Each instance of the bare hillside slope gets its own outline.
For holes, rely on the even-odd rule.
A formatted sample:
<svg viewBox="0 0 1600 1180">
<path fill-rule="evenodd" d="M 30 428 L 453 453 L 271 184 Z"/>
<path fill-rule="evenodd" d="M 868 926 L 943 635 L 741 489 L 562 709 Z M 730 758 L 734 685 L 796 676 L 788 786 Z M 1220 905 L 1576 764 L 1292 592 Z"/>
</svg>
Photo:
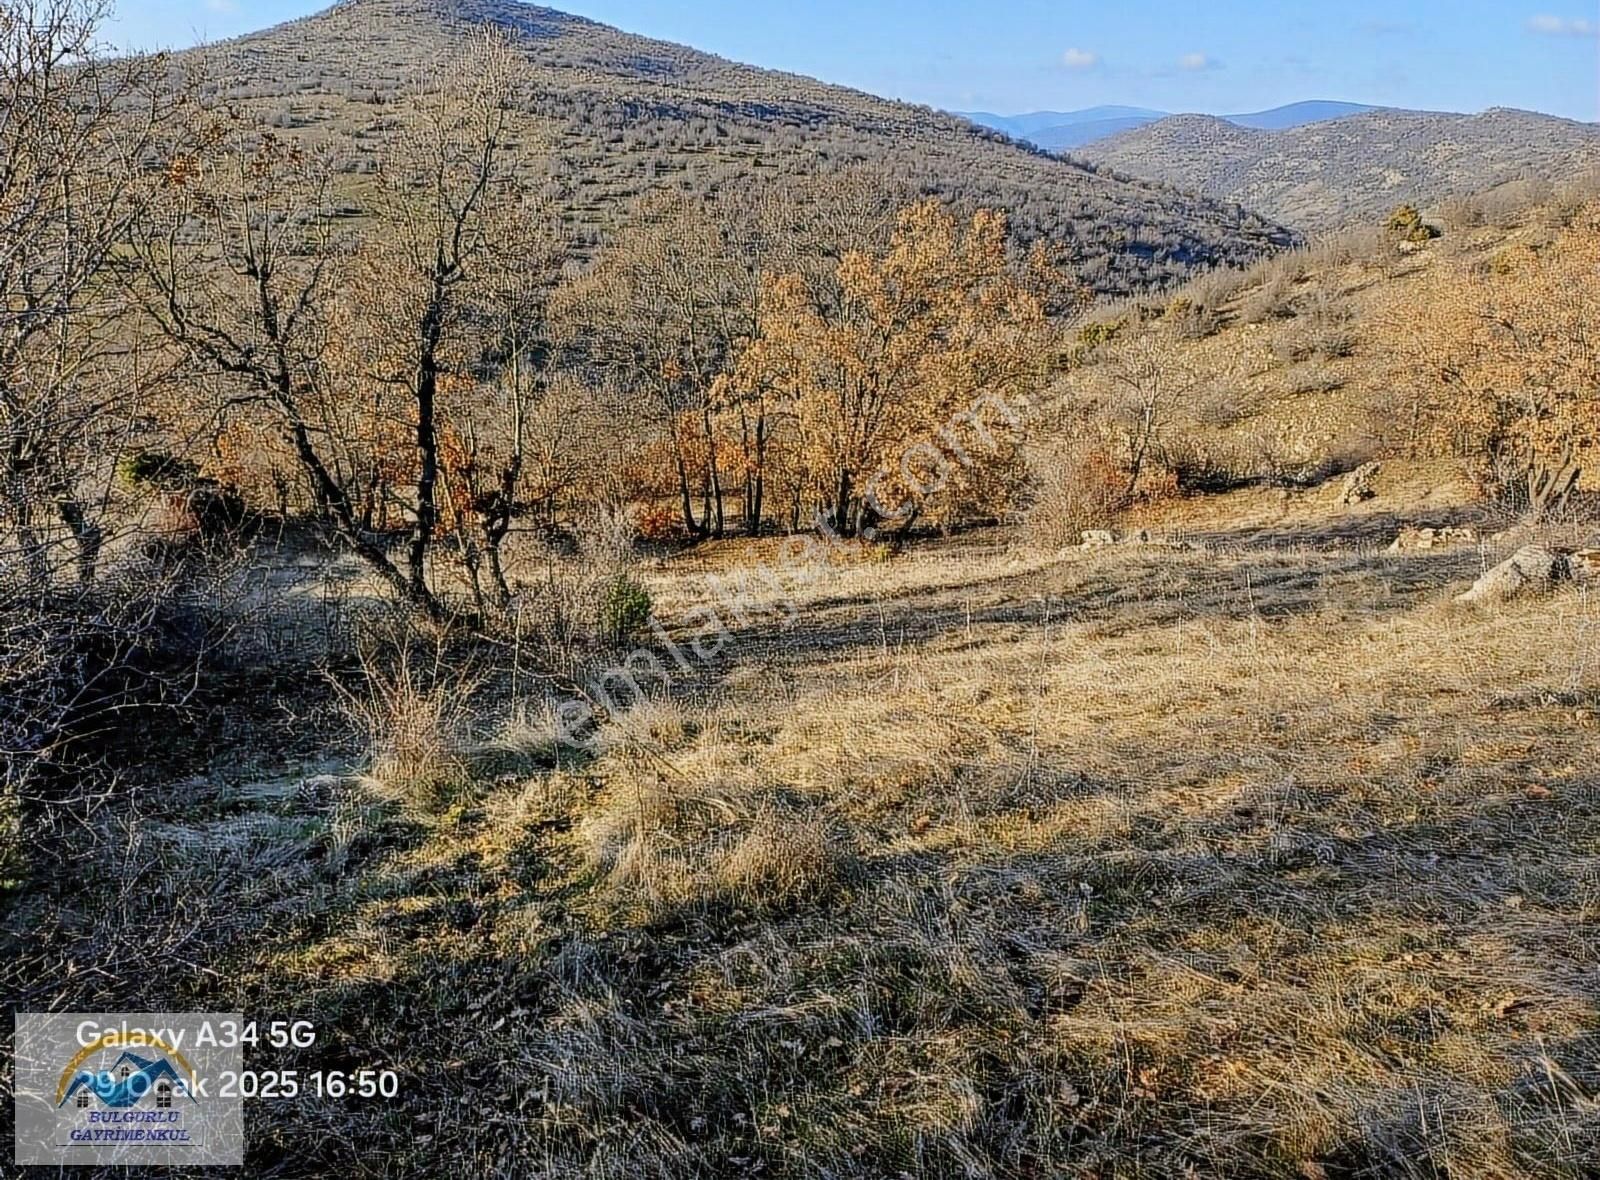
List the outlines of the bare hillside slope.
<svg viewBox="0 0 1600 1180">
<path fill-rule="evenodd" d="M 1423 204 L 1480 191 L 1511 180 L 1532 177 L 1555 179 L 1600 163 L 1600 127 L 1525 111 L 1494 109 L 1477 115 L 1381 110 L 1279 131 L 1257 130 L 1203 115 L 1175 116 L 1083 147 L 1081 157 L 1129 175 L 1164 182 L 1258 210 L 1305 231 L 1323 230 L 1377 217 L 1402 202 Z"/>
<path fill-rule="evenodd" d="M 352 172 L 368 168 L 404 106 L 395 102 L 476 24 L 489 21 L 519 30 L 528 63 L 526 154 L 530 168 L 543 169 L 546 157 L 570 218 L 582 232 L 600 236 L 631 199 L 651 190 L 670 187 L 706 192 L 856 166 L 876 166 L 905 189 L 1007 209 L 1020 241 L 1045 236 L 1063 240 L 1088 279 L 1106 291 L 1170 280 L 1199 264 L 1246 261 L 1287 243 L 1290 233 L 1231 205 L 1143 183 L 1114 179 L 1035 151 L 942 113 L 632 35 L 554 10 L 502 0 L 349 0 L 323 12 L 208 49 L 208 72 L 270 124 L 287 132 L 348 139 Z"/>
</svg>

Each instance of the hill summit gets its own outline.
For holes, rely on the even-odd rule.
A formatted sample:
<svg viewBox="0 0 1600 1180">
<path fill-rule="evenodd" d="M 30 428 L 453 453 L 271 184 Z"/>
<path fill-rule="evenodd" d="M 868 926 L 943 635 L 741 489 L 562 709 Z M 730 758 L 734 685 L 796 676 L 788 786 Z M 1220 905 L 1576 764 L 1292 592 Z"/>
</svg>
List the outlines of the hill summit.
<svg viewBox="0 0 1600 1180">
<path fill-rule="evenodd" d="M 528 167 L 546 167 L 578 236 L 602 237 L 637 196 L 665 187 L 703 193 L 858 167 L 878 169 L 912 196 L 926 194 L 1005 209 L 1019 242 L 1045 237 L 1062 241 L 1079 273 L 1102 290 L 1117 291 L 1173 281 L 1198 266 L 1248 261 L 1293 241 L 1291 232 L 1229 203 L 1177 192 L 1163 185 L 1114 178 L 1016 143 L 951 115 L 786 73 L 751 67 L 675 44 L 639 37 L 574 15 L 509 0 L 346 0 L 320 13 L 190 53 L 214 55 L 208 72 L 271 125 L 297 135 L 339 137 L 349 142 L 352 172 L 369 166 L 401 98 L 473 25 L 490 22 L 517 30 L 527 65 L 524 150 Z"/>
</svg>

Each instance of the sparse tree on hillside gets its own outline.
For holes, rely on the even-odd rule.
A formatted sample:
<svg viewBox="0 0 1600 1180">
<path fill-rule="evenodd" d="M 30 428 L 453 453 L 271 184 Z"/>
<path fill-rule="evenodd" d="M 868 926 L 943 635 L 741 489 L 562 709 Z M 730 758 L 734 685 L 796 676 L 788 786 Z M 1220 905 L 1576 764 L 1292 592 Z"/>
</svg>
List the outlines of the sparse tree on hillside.
<svg viewBox="0 0 1600 1180">
<path fill-rule="evenodd" d="M 769 469 L 779 423 L 766 387 L 723 380 L 733 358 L 757 331 L 768 274 L 802 273 L 820 301 L 832 305 L 839 299 L 835 277 L 839 262 L 851 248 L 880 249 L 887 239 L 900 189 L 876 171 L 849 171 L 720 194 L 714 201 L 679 193 L 661 194 L 642 201 L 630 223 L 605 247 L 592 270 L 565 286 L 556 299 L 571 344 L 580 361 L 653 408 L 650 439 L 641 440 L 644 450 L 664 452 L 682 525 L 693 535 L 720 535 L 726 527 L 726 498 L 736 487 L 742 498 L 746 530 L 757 531 L 766 508 Z"/>
<path fill-rule="evenodd" d="M 1517 246 L 1500 255 L 1493 266 L 1479 272 L 1460 267 L 1439 270 L 1411 315 L 1388 317 L 1390 345 L 1400 363 L 1399 378 L 1416 386 L 1419 434 L 1448 452 L 1475 458 L 1487 483 L 1537 516 L 1561 505 L 1579 483 L 1582 466 L 1600 446 L 1600 206 L 1590 206 L 1554 243 L 1543 249 Z"/>
<path fill-rule="evenodd" d="M 1116 390 L 1117 402 L 1113 409 L 1121 444 L 1121 463 L 1127 474 L 1126 499 L 1134 499 L 1150 458 L 1160 450 L 1162 431 L 1173 408 L 1197 387 L 1200 378 L 1183 358 L 1182 349 L 1174 339 L 1159 328 L 1152 328 L 1117 346 L 1102 367 Z"/>
<path fill-rule="evenodd" d="M 724 527 L 724 468 L 710 391 L 735 342 L 750 331 L 753 309 L 736 258 L 714 215 L 704 203 L 679 194 L 663 194 L 642 204 L 635 222 L 615 238 L 591 272 L 560 293 L 560 305 L 581 353 L 620 384 L 639 388 L 648 398 L 672 464 L 677 499 L 684 528 L 697 536 L 720 535 Z M 694 504 L 697 492 L 702 502 L 698 515 Z"/>
<path fill-rule="evenodd" d="M 448 384 L 471 387 L 469 369 L 486 343 L 473 314 L 475 301 L 484 295 L 494 263 L 495 230 L 511 228 L 493 212 L 514 199 L 505 154 L 516 61 L 509 33 L 487 26 L 473 33 L 467 51 L 446 64 L 444 75 L 417 99 L 413 119 L 380 163 L 378 214 L 383 231 L 370 235 L 363 254 L 364 302 L 378 354 L 371 373 L 376 382 L 402 391 L 414 431 L 417 466 L 410 511 L 412 521 L 406 568 L 413 599 L 429 598 L 428 557 L 439 526 L 440 433 Z"/>
<path fill-rule="evenodd" d="M 492 266 L 490 204 L 498 200 L 515 58 L 506 34 L 484 29 L 417 101 L 381 172 L 375 220 L 364 235 L 339 227 L 336 159 L 329 148 L 303 148 L 221 112 L 201 111 L 167 167 L 165 200 L 141 219 L 136 239 L 143 303 L 150 318 L 190 359 L 197 379 L 217 385 L 217 397 L 201 417 L 218 436 L 239 420 L 283 436 L 317 517 L 400 594 L 436 618 L 445 612 L 428 577 L 428 558 L 439 527 L 441 407 L 452 387 L 471 388 L 486 333 L 473 305 Z M 403 568 L 375 532 L 391 499 L 403 503 L 411 518 Z"/>
<path fill-rule="evenodd" d="M 502 549 L 517 517 L 533 512 L 552 525 L 558 499 L 580 482 L 586 450 L 585 432 L 592 424 L 589 405 L 572 383 L 552 373 L 545 309 L 563 251 L 561 235 L 533 207 L 508 201 L 489 211 L 488 247 L 477 277 L 476 313 L 485 331 L 480 365 L 489 374 L 444 402 L 448 446 L 441 449 L 441 478 L 451 510 L 453 533 L 474 595 L 483 610 L 485 571 L 498 609 L 505 610 L 512 598 Z"/>
<path fill-rule="evenodd" d="M 336 236 L 332 185 L 336 173 L 330 153 L 300 148 L 219 112 L 199 111 L 183 142 L 166 163 L 164 200 L 141 216 L 135 238 L 140 298 L 148 317 L 186 356 L 196 388 L 209 392 L 207 405 L 182 396 L 161 407 L 167 429 L 177 441 L 209 432 L 211 448 L 232 435 L 240 451 L 256 436 L 283 438 L 283 457 L 305 482 L 315 515 L 398 592 L 411 597 L 411 585 L 370 530 L 372 514 L 361 503 L 383 441 L 363 436 L 376 419 L 343 402 L 331 340 L 344 340 L 334 308 L 335 294 L 348 272 L 347 248 Z M 255 459 L 276 471 L 277 448 L 267 444 Z"/>
</svg>

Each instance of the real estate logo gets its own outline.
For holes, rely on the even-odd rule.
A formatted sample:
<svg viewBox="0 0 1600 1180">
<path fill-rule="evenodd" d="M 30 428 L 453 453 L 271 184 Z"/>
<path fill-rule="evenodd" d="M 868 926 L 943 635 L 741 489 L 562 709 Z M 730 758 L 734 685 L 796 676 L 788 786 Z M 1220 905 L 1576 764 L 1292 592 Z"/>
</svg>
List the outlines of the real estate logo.
<svg viewBox="0 0 1600 1180">
<path fill-rule="evenodd" d="M 217 1027 L 237 1028 L 242 1018 L 231 1014 L 17 1014 L 15 1018 L 16 1076 L 15 1162 L 20 1165 L 109 1164 L 130 1165 L 241 1164 L 243 1159 L 242 1103 L 231 1083 L 242 1070 L 242 1045 L 216 1034 Z"/>
</svg>

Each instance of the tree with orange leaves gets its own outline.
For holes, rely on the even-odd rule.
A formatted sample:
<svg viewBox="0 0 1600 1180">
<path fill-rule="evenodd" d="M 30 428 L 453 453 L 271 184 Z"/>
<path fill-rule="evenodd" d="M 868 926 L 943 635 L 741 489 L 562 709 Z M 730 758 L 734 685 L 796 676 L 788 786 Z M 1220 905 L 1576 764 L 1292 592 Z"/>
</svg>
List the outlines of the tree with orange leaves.
<svg viewBox="0 0 1600 1180">
<path fill-rule="evenodd" d="M 1600 204 L 1584 209 L 1555 240 L 1542 248 L 1524 244 L 1509 247 L 1483 268 L 1438 265 L 1420 305 L 1409 315 L 1391 317 L 1388 330 L 1400 380 L 1412 385 L 1412 442 L 1473 459 L 1487 486 L 1536 518 L 1561 505 L 1581 481 L 1583 463 L 1600 447 Z"/>
<path fill-rule="evenodd" d="M 981 210 L 964 223 L 930 199 L 905 210 L 885 251 L 848 251 L 838 265 L 836 298 L 822 298 L 811 281 L 795 273 L 772 277 L 764 294 L 757 336 L 727 378 L 733 389 L 764 391 L 781 402 L 824 523 L 845 537 L 889 522 L 904 529 L 954 482 L 972 483 L 972 473 L 993 468 L 1016 439 L 1003 438 L 1015 423 L 1014 404 L 1040 381 L 1047 361 L 1050 323 L 1039 275 L 1014 265 L 1007 252 L 1005 220 L 996 212 Z M 1032 271 L 1044 270 L 1042 256 L 1033 257 Z"/>
</svg>

